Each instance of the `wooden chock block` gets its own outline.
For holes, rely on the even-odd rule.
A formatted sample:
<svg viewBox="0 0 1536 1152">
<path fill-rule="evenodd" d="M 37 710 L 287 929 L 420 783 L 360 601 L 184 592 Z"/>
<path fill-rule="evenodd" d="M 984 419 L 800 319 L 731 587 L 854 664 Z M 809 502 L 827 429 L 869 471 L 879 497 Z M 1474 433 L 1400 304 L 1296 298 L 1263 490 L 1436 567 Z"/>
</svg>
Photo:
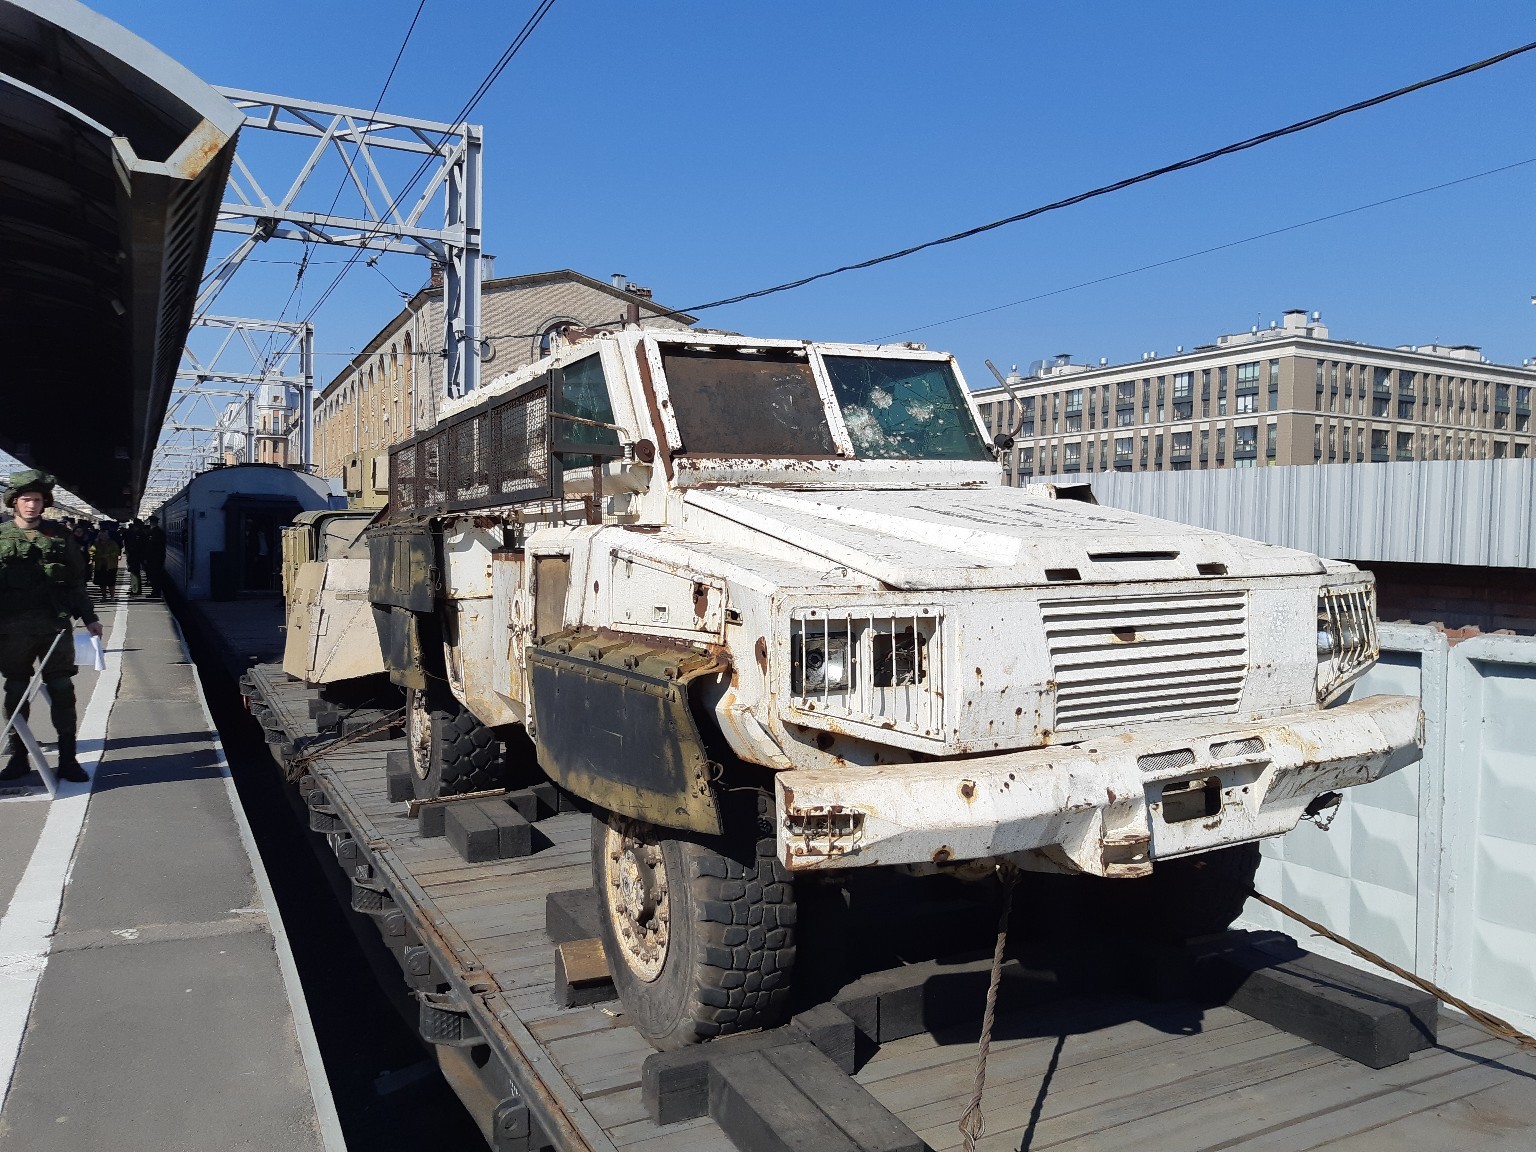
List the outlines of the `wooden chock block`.
<svg viewBox="0 0 1536 1152">
<path fill-rule="evenodd" d="M 574 1007 L 615 999 L 617 995 L 612 979 L 607 959 L 600 941 L 594 938 L 564 942 L 556 946 L 555 977 L 556 997 L 563 1007 Z"/>
</svg>

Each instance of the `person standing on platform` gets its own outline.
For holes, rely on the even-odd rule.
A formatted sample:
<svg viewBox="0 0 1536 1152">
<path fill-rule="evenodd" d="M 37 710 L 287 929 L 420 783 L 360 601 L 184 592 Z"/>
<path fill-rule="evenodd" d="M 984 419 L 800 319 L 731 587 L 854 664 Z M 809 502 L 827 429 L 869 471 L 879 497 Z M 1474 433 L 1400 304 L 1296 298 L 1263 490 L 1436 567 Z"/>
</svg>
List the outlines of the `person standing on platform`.
<svg viewBox="0 0 1536 1152">
<path fill-rule="evenodd" d="M 157 517 L 151 516 L 143 531 L 143 555 L 145 572 L 154 594 L 164 598 L 166 537 Z"/>
<path fill-rule="evenodd" d="M 86 561 L 71 534 L 41 518 L 53 499 L 54 477 L 38 470 L 27 470 L 12 474 L 4 493 L 4 504 L 14 510 L 14 519 L 0 528 L 0 673 L 4 679 L 4 707 L 7 720 L 20 704 L 23 716 L 29 716 L 29 706 L 21 704 L 37 661 L 43 660 L 43 680 L 51 705 L 51 718 L 58 737 L 58 776 L 67 781 L 84 782 L 89 779 L 76 758 L 76 697 L 73 679 L 76 671 L 70 617 L 79 618 L 93 636 L 101 637 L 103 631 L 86 590 Z M 30 771 L 29 757 L 19 734 L 11 732 L 11 753 L 0 780 L 18 780 Z"/>
<path fill-rule="evenodd" d="M 110 528 L 104 526 L 99 529 L 92 546 L 91 555 L 93 582 L 97 585 L 102 599 L 109 599 L 113 597 L 121 552 L 118 542 Z"/>
<path fill-rule="evenodd" d="M 124 529 L 124 556 L 129 573 L 129 597 L 138 597 L 142 592 L 142 578 L 144 562 L 144 526 L 136 517 Z"/>
</svg>

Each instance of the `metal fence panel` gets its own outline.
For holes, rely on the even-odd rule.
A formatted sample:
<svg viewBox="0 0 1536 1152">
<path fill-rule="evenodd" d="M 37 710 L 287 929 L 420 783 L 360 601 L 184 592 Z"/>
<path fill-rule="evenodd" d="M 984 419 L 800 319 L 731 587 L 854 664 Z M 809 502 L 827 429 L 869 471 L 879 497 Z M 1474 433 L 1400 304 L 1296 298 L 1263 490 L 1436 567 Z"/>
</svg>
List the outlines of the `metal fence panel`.
<svg viewBox="0 0 1536 1152">
<path fill-rule="evenodd" d="M 1273 467 L 1174 472 L 1107 472 L 1036 478 L 1062 483 L 1091 483 L 1097 499 L 1106 505 L 1338 558 L 1367 561 L 1530 567 L 1536 564 L 1536 458 L 1490 460 L 1430 461 Z"/>
<path fill-rule="evenodd" d="M 1419 765 L 1346 793 L 1329 831 L 1304 823 L 1289 835 L 1263 843 L 1258 888 L 1402 966 L 1527 1029 L 1536 1026 L 1536 637 L 1481 637 L 1450 647 L 1442 633 L 1422 626 L 1382 625 L 1382 661 L 1357 685 L 1355 696 L 1389 693 L 1420 694 L 1426 717 L 1426 752 Z M 1241 923 L 1298 934 L 1306 930 L 1251 900 Z M 1305 938 L 1307 948 L 1365 968 L 1352 954 L 1325 940 Z"/>
</svg>

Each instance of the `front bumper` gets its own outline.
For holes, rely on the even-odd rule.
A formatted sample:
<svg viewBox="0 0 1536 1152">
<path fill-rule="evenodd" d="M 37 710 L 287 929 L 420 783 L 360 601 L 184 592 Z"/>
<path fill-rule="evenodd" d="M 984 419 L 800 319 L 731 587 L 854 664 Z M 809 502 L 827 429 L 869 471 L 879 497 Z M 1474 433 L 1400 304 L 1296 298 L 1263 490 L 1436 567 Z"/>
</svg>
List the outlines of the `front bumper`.
<svg viewBox="0 0 1536 1152">
<path fill-rule="evenodd" d="M 1416 697 L 1375 696 L 1326 710 L 1312 710 L 1236 727 L 1221 722 L 1190 721 L 1057 747 L 955 761 L 780 772 L 776 785 L 779 853 L 788 868 L 797 871 L 900 864 L 944 864 L 1009 856 L 1027 868 L 1132 877 L 1149 873 L 1153 861 L 1285 833 L 1296 825 L 1315 796 L 1371 781 L 1420 759 L 1424 720 Z"/>
</svg>

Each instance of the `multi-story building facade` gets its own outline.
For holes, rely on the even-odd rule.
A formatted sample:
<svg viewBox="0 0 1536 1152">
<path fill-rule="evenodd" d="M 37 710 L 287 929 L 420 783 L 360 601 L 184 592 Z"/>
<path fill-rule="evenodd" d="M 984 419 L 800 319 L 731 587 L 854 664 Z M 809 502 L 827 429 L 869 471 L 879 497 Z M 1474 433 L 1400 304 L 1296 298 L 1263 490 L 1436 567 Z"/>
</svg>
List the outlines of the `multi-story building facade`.
<svg viewBox="0 0 1536 1152">
<path fill-rule="evenodd" d="M 380 451 L 435 422 L 443 394 L 441 284 L 436 282 L 417 292 L 316 397 L 314 408 L 314 454 L 320 476 L 343 478 L 349 462 L 366 453 Z M 615 325 L 634 315 L 645 325 L 664 328 L 687 328 L 695 318 L 671 312 L 653 302 L 650 291 L 616 275 L 611 284 L 568 270 L 485 280 L 482 284 L 482 373 L 485 380 L 522 367 L 554 350 L 567 330 Z"/>
<path fill-rule="evenodd" d="M 1035 476 L 1114 471 L 1151 471 L 1404 460 L 1524 458 L 1535 454 L 1530 402 L 1536 369 L 1491 364 L 1474 347 L 1432 345 L 1385 348 L 1331 338 L 1318 313 L 1292 310 L 1270 328 L 1219 337 L 1215 343 L 1122 365 L 1080 366 L 1061 356 L 1029 377 L 1010 376 L 1010 388 L 981 389 L 974 395 L 992 433 L 1015 436 L 1004 463 L 1009 483 L 1023 483 Z"/>
</svg>

